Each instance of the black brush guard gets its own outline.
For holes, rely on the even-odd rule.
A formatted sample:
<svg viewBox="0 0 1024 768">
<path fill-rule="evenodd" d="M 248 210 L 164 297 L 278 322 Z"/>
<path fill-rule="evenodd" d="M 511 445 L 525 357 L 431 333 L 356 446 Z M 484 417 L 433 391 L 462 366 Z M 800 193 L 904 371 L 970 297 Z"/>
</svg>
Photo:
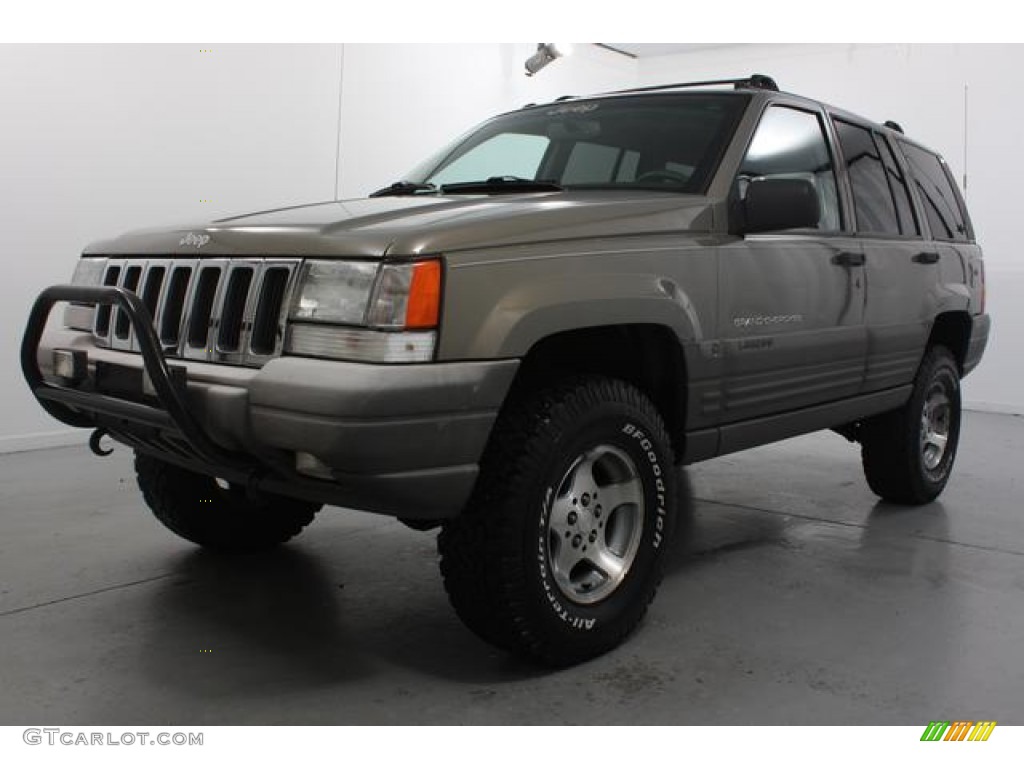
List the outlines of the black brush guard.
<svg viewBox="0 0 1024 768">
<path fill-rule="evenodd" d="M 201 461 L 220 466 L 243 468 L 246 462 L 222 448 L 210 438 L 189 411 L 184 392 L 174 385 L 148 310 L 136 294 L 122 288 L 67 285 L 56 285 L 43 290 L 33 305 L 21 346 L 21 364 L 24 377 L 37 400 L 50 415 L 62 422 L 77 427 L 101 427 L 109 419 L 147 425 L 157 429 L 170 431 L 180 437 Z M 38 347 L 53 305 L 63 301 L 93 304 L 115 305 L 129 317 L 142 357 L 145 371 L 152 384 L 160 408 L 95 392 L 87 392 L 45 381 L 38 363 Z"/>
<path fill-rule="evenodd" d="M 184 387 L 176 385 L 161 347 L 149 312 L 138 295 L 125 289 L 114 287 L 56 285 L 43 290 L 33 305 L 22 341 L 20 356 L 23 374 L 36 399 L 51 416 L 70 426 L 102 430 L 129 446 L 155 455 L 192 470 L 243 484 L 251 491 L 262 490 L 324 503 L 344 503 L 341 484 L 307 478 L 295 472 L 285 455 L 262 454 L 258 455 L 232 453 L 214 441 L 190 412 Z M 38 362 L 38 348 L 52 309 L 59 301 L 115 306 L 127 315 L 158 405 L 154 406 L 93 391 L 86 391 L 45 380 Z M 91 444 L 96 451 L 99 433 L 95 433 Z"/>
</svg>

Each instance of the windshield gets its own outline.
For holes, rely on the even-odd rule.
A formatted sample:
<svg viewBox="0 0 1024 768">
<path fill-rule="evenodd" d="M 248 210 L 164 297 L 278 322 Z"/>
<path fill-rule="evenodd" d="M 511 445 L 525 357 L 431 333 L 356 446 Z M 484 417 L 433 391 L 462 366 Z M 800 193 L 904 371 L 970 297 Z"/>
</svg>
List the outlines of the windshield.
<svg viewBox="0 0 1024 768">
<path fill-rule="evenodd" d="M 458 185 L 485 182 L 537 182 L 572 189 L 649 189 L 696 193 L 704 192 L 749 98 L 745 94 L 721 93 L 648 95 L 550 104 L 500 116 L 488 121 L 412 171 L 403 183 L 423 186 L 422 191 Z"/>
</svg>

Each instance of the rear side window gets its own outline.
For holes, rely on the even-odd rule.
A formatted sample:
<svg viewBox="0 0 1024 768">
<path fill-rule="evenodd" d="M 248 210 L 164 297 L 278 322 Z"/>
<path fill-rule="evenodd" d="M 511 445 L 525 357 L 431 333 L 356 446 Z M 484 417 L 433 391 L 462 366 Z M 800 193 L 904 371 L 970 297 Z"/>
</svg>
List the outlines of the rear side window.
<svg viewBox="0 0 1024 768">
<path fill-rule="evenodd" d="M 895 190 L 889 185 L 893 180 L 889 174 L 895 170 L 898 174 L 898 168 L 892 168 L 891 156 L 888 168 L 874 135 L 869 129 L 836 119 L 835 124 L 852 189 L 857 221 L 857 230 L 861 232 L 895 235 L 915 234 L 913 220 L 907 204 L 905 186 L 902 210 L 894 196 Z"/>
<path fill-rule="evenodd" d="M 900 226 L 901 233 L 907 235 L 920 235 L 920 227 L 913 212 L 913 208 L 906 180 L 890 143 L 878 133 L 873 133 L 875 140 L 882 154 L 890 186 L 896 205 Z"/>
<path fill-rule="evenodd" d="M 900 141 L 900 146 L 907 159 L 912 180 L 918 191 L 933 238 L 941 240 L 964 241 L 968 239 L 967 227 L 960 206 L 957 194 L 942 162 L 936 155 L 912 145 Z"/>
<path fill-rule="evenodd" d="M 784 106 L 771 106 L 765 112 L 751 142 L 737 178 L 737 191 L 741 199 L 745 198 L 747 184 L 754 178 L 781 178 L 802 179 L 812 183 L 818 195 L 821 214 L 817 228 L 820 232 L 841 230 L 841 220 L 833 162 L 825 136 L 822 121 L 818 114 Z"/>
</svg>

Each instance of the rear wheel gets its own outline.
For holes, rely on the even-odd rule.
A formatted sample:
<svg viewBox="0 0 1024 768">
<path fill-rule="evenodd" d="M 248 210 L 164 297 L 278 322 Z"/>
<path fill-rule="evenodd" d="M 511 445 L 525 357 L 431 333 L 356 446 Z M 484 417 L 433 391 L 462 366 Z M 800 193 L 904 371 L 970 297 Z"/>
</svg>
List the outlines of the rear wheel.
<svg viewBox="0 0 1024 768">
<path fill-rule="evenodd" d="M 190 471 L 137 452 L 135 462 L 138 483 L 147 504 L 160 522 L 170 530 L 185 539 L 205 547 L 222 550 L 250 550 L 270 547 L 285 542 L 300 532 L 314 517 L 321 505 L 266 493 L 250 494 L 243 487 Z"/>
<path fill-rule="evenodd" d="M 868 420 L 864 425 L 862 433 L 862 461 L 866 478 L 871 490 L 884 499 L 903 504 L 925 504 L 936 498 L 944 488 L 952 472 L 960 432 L 961 410 L 959 369 L 951 353 L 945 347 L 935 346 L 928 350 L 920 366 L 910 399 L 904 407 Z"/>
<path fill-rule="evenodd" d="M 462 517 L 446 522 L 439 539 L 445 585 L 454 608 L 466 624 L 486 641 L 554 665 L 572 665 L 615 647 L 640 622 L 661 580 L 661 563 L 674 514 L 675 492 L 672 451 L 662 420 L 651 402 L 637 389 L 621 381 L 589 376 L 540 392 L 501 416 L 484 460 L 476 490 Z"/>
</svg>

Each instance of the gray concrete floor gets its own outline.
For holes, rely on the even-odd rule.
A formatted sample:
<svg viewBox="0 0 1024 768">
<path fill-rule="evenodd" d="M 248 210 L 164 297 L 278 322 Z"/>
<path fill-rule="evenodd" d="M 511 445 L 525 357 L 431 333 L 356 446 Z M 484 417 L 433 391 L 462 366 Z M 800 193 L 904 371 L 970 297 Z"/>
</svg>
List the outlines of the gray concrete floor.
<svg viewBox="0 0 1024 768">
<path fill-rule="evenodd" d="M 708 462 L 684 471 L 688 502 L 665 582 L 643 626 L 619 650 L 590 663 L 554 674 L 514 660 L 475 639 L 450 611 L 438 576 L 433 535 L 413 532 L 386 518 L 328 508 L 302 536 L 276 553 L 228 559 L 211 556 L 164 531 L 141 504 L 126 449 L 99 460 L 83 447 L 0 456 L 0 724 L 315 724 L 416 723 L 925 724 L 932 719 L 988 719 L 1024 725 L 1024 517 L 1021 513 L 1024 419 L 972 412 L 966 415 L 958 467 L 941 501 L 915 510 L 877 503 L 862 480 L 856 448 L 826 432 Z"/>
</svg>

